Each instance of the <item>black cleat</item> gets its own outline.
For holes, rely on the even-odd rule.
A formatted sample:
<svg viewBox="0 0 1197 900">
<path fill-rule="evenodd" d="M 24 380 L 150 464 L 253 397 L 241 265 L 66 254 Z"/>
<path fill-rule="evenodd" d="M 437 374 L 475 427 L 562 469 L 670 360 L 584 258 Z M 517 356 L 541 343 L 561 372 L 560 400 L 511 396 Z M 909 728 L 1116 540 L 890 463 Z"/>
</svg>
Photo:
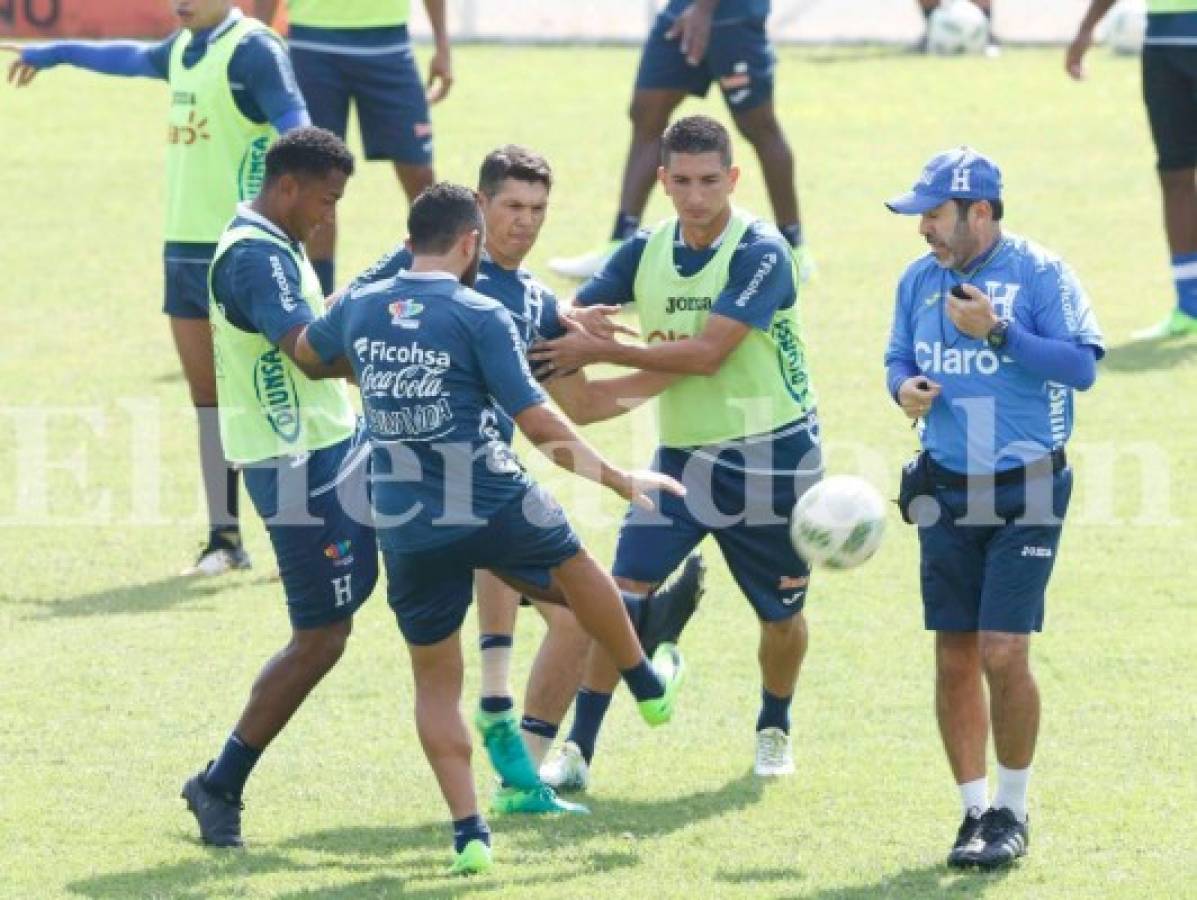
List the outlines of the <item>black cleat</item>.
<svg viewBox="0 0 1197 900">
<path fill-rule="evenodd" d="M 186 781 L 180 796 L 186 801 L 189 811 L 193 813 L 199 825 L 201 838 L 204 843 L 215 847 L 240 848 L 245 845 L 241 836 L 241 813 L 243 806 L 239 799 L 223 796 L 211 790 L 202 780 L 207 771 L 207 767 L 203 773 L 199 773 Z"/>
<path fill-rule="evenodd" d="M 981 838 L 983 845 L 976 855 L 974 864 L 983 869 L 995 869 L 1009 865 L 1027 853 L 1029 842 L 1029 831 L 1027 823 L 1020 822 L 1010 810 L 1005 808 L 989 809 L 982 817 L 981 830 Z"/>
<path fill-rule="evenodd" d="M 683 630 L 696 610 L 705 590 L 706 565 L 700 552 L 694 552 L 687 557 L 674 579 L 664 585 L 647 599 L 637 630 L 646 656 L 651 658 L 660 645 L 666 643 L 677 644 Z"/>
<path fill-rule="evenodd" d="M 982 830 L 983 817 L 970 813 L 966 814 L 959 829 L 954 843 L 947 857 L 948 866 L 956 868 L 964 868 L 975 865 L 977 861 L 977 855 L 983 847 Z"/>
</svg>

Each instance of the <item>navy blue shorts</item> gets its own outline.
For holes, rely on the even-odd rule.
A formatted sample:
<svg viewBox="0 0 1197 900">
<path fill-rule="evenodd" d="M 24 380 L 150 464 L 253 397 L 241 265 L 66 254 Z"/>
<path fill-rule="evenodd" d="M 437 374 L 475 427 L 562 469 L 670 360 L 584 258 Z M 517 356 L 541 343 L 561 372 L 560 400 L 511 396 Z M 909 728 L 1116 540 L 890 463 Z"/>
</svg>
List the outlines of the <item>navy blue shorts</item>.
<svg viewBox="0 0 1197 900">
<path fill-rule="evenodd" d="M 314 628 L 350 618 L 371 594 L 378 577 L 377 545 L 368 502 L 368 448 L 361 430 L 355 437 L 304 456 L 288 457 L 244 468 L 246 489 L 266 525 L 278 564 L 292 627 L 297 630 Z"/>
<path fill-rule="evenodd" d="M 430 165 L 433 157 L 432 129 L 425 91 L 410 45 L 406 49 L 377 53 L 328 52 L 293 46 L 290 52 L 297 81 L 306 101 L 313 124 L 345 137 L 351 100 L 355 105 L 366 158 L 372 160 L 389 160 L 410 165 Z"/>
<path fill-rule="evenodd" d="M 478 569 L 487 569 L 544 589 L 551 585 L 551 571 L 580 552 L 581 545 L 558 503 L 539 486 L 534 485 L 492 515 L 486 525 L 450 544 L 406 552 L 383 549 L 388 582 L 388 600 L 405 640 L 412 645 L 431 645 L 446 639 L 461 628 L 473 596 L 473 572 Z"/>
<path fill-rule="evenodd" d="M 940 516 L 933 525 L 918 528 L 921 554 L 921 582 L 926 629 L 936 631 L 969 632 L 983 630 L 1025 634 L 1043 629 L 1046 589 L 1055 561 L 1072 488 L 1072 470 L 1066 467 L 1052 476 L 1050 485 L 1042 478 L 983 491 L 974 490 L 969 498 L 964 488 L 935 485 L 935 498 L 940 505 Z M 964 524 L 959 520 L 967 514 L 970 519 L 994 519 L 992 524 Z"/>
<path fill-rule="evenodd" d="M 789 532 L 789 519 L 798 497 L 821 478 L 822 467 L 817 418 L 813 413 L 774 432 L 745 441 L 689 450 L 661 447 L 654 457 L 652 468 L 680 480 L 689 490 L 686 498 L 663 493 L 657 497 L 658 511 L 648 512 L 632 506 L 621 528 L 612 571 L 614 576 L 658 585 L 674 570 L 708 533 L 713 535 L 735 580 L 762 621 L 781 621 L 793 616 L 804 608 L 810 569 L 794 549 Z"/>
<path fill-rule="evenodd" d="M 764 20 L 742 20 L 712 27 L 706 57 L 696 66 L 690 66 L 681 51 L 679 40 L 664 37 L 675 20 L 659 15 L 643 48 L 635 83 L 636 90 L 682 90 L 699 97 L 706 97 L 712 82 L 717 80 L 729 109 L 734 113 L 746 112 L 772 100 L 776 58 L 767 36 Z"/>
<path fill-rule="evenodd" d="M 209 298 L 208 277 L 211 260 L 173 257 L 168 255 L 164 257 L 164 297 L 163 312 L 170 317 L 189 319 L 208 319 Z"/>
</svg>

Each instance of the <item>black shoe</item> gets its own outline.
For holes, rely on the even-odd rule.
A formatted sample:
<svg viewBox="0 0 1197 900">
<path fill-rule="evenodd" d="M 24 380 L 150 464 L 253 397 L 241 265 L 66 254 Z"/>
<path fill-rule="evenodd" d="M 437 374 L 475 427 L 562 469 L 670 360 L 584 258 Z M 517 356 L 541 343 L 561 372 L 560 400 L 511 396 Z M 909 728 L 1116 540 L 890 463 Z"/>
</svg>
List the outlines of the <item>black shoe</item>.
<svg viewBox="0 0 1197 900">
<path fill-rule="evenodd" d="M 694 552 L 685 560 L 676 578 L 652 594 L 647 600 L 637 630 L 646 656 L 650 658 L 662 643 L 677 643 L 683 630 L 696 610 L 699 602 L 705 591 L 706 566 L 700 552 Z"/>
<path fill-rule="evenodd" d="M 947 857 L 947 863 L 950 867 L 959 868 L 965 868 L 976 864 L 976 856 L 983 847 L 983 842 L 981 837 L 983 817 L 971 813 L 966 814 L 959 829 L 954 843 Z"/>
<path fill-rule="evenodd" d="M 218 847 L 239 848 L 245 846 L 241 834 L 241 813 L 243 806 L 239 799 L 223 796 L 213 791 L 205 784 L 203 777 L 211 766 L 210 762 L 207 768 L 186 781 L 182 789 L 181 796 L 186 801 L 188 809 L 193 813 L 199 825 L 202 840 L 206 844 Z"/>
<path fill-rule="evenodd" d="M 1010 864 L 1027 853 L 1029 842 L 1029 831 L 1027 823 L 1019 821 L 1009 809 L 1005 808 L 989 809 L 982 817 L 981 832 L 982 847 L 976 855 L 975 864 L 982 869 L 996 869 Z"/>
</svg>

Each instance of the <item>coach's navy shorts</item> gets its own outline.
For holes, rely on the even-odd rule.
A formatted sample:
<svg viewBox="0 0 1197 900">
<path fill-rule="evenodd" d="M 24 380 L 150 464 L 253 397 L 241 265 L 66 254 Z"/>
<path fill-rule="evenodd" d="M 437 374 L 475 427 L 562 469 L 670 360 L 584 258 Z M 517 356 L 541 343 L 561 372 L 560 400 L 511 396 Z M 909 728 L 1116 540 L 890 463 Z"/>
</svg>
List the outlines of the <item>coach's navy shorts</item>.
<svg viewBox="0 0 1197 900">
<path fill-rule="evenodd" d="M 542 588 L 550 587 L 552 570 L 576 555 L 582 547 L 557 501 L 535 484 L 500 509 L 484 525 L 458 541 L 426 549 L 403 552 L 384 548 L 383 554 L 388 580 L 388 600 L 405 640 L 414 645 L 432 645 L 449 637 L 461 627 L 473 597 L 474 569 L 487 569 Z"/>
<path fill-rule="evenodd" d="M 817 419 L 814 412 L 769 434 L 708 447 L 687 449 L 660 447 L 651 467 L 680 481 L 689 489 L 685 498 L 666 493 L 655 495 L 659 509 L 652 512 L 630 507 L 620 532 L 612 571 L 615 576 L 655 584 L 662 582 L 709 533 L 714 535 L 730 571 L 762 621 L 780 621 L 791 617 L 804 608 L 810 569 L 794 549 L 789 532 L 789 519 L 798 497 L 821 478 L 822 468 Z"/>
<path fill-rule="evenodd" d="M 935 485 L 935 497 L 942 511 L 934 525 L 918 528 L 921 552 L 921 581 L 926 629 L 937 631 L 969 632 L 983 630 L 1025 634 L 1043 629 L 1046 589 L 1055 561 L 1072 487 L 1072 469 L 1065 468 L 1051 476 L 1051 485 L 1046 485 L 1046 476 L 1021 484 L 1014 484 L 972 493 L 969 517 L 974 519 L 994 511 L 994 524 L 961 524 L 969 499 L 964 488 Z M 1030 500 L 1037 490 L 1040 501 Z"/>
<path fill-rule="evenodd" d="M 182 253 L 168 246 L 164 253 L 164 296 L 163 313 L 171 317 L 189 319 L 207 319 L 209 303 L 208 275 L 212 259 L 212 254 Z M 216 245 L 212 245 L 213 253 Z"/>
<path fill-rule="evenodd" d="M 366 157 L 371 160 L 390 160 L 411 165 L 429 165 L 432 161 L 432 131 L 425 91 L 410 44 L 401 49 L 380 53 L 368 52 L 373 48 L 351 48 L 319 50 L 292 45 L 290 50 L 293 67 L 313 124 L 345 137 L 351 99 L 355 105 Z"/>
<path fill-rule="evenodd" d="M 1142 51 L 1142 89 L 1154 144 L 1157 152 L 1157 168 L 1162 171 L 1194 168 L 1197 164 L 1197 46 L 1162 46 L 1148 45 Z"/>
<path fill-rule="evenodd" d="M 705 97 L 712 82 L 717 80 L 726 102 L 733 113 L 745 112 L 772 100 L 776 57 L 767 37 L 764 21 L 747 19 L 718 25 L 711 29 L 708 48 L 704 59 L 696 66 L 690 66 L 681 51 L 679 38 L 666 39 L 665 35 L 675 22 L 672 18 L 658 16 L 643 48 L 635 83 L 636 90 L 664 89 L 685 91 L 696 96 Z"/>
<path fill-rule="evenodd" d="M 319 627 L 351 617 L 371 594 L 378 577 L 377 545 L 368 501 L 368 470 L 369 450 L 360 427 L 357 435 L 338 444 L 305 455 L 278 458 L 267 464 L 255 464 L 244 469 L 246 489 L 267 527 L 278 565 L 292 627 L 298 630 Z"/>
</svg>

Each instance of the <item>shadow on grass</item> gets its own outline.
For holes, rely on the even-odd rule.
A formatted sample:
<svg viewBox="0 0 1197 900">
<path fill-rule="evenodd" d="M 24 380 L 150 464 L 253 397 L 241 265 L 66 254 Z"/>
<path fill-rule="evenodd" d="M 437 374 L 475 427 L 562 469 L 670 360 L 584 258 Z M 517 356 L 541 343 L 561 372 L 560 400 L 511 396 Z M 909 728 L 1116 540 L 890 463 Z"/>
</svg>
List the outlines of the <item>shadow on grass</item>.
<svg viewBox="0 0 1197 900">
<path fill-rule="evenodd" d="M 284 895 L 291 898 L 380 896 L 395 895 L 422 897 L 515 888 L 565 880 L 595 873 L 636 867 L 640 854 L 586 846 L 590 842 L 634 829 L 633 839 L 662 836 L 700 821 L 743 809 L 760 799 L 761 781 L 749 774 L 732 780 L 720 788 L 661 801 L 596 801 L 591 816 L 536 817 L 515 816 L 492 819 L 501 864 L 494 875 L 465 881 L 447 878 L 449 832 L 445 824 L 334 828 L 296 836 L 278 844 L 242 852 L 210 851 L 205 858 L 82 879 L 67 886 L 74 893 L 98 899 L 156 896 L 199 898 L 227 892 L 245 893 L 244 877 L 337 870 L 357 879 L 345 884 L 308 889 Z M 567 846 L 569 860 L 552 860 L 552 871 L 519 876 L 529 866 L 543 865 L 545 851 Z M 323 858 L 310 862 L 312 853 Z"/>
<path fill-rule="evenodd" d="M 903 870 L 884 877 L 874 883 L 858 886 L 830 888 L 794 895 L 815 900 L 875 900 L 879 898 L 918 898 L 954 896 L 973 898 L 981 897 L 988 891 L 999 886 L 1012 869 L 1007 868 L 993 872 L 961 871 L 948 868 L 945 863 Z"/>
<path fill-rule="evenodd" d="M 1188 339 L 1182 340 L 1169 340 L 1131 342 L 1110 348 L 1100 364 L 1101 368 L 1114 372 L 1129 373 L 1166 370 L 1175 368 L 1197 359 L 1197 340 Z"/>
<path fill-rule="evenodd" d="M 182 606 L 221 593 L 276 580 L 273 575 L 261 575 L 252 579 L 236 576 L 224 576 L 217 578 L 191 578 L 171 576 L 140 584 L 114 587 L 57 599 L 0 598 L 0 605 L 9 604 L 30 607 L 36 611 L 27 618 L 43 620 L 64 617 L 68 618 L 104 615 L 126 615 L 158 612 Z"/>
</svg>

